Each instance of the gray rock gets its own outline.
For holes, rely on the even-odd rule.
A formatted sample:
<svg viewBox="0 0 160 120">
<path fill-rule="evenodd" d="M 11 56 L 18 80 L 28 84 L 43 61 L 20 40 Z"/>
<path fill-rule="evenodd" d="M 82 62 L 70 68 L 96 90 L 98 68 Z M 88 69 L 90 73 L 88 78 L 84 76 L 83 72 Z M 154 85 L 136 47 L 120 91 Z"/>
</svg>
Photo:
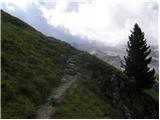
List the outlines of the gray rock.
<svg viewBox="0 0 160 120">
<path fill-rule="evenodd" d="M 118 79 L 115 75 L 112 75 L 109 80 L 108 80 L 106 84 L 106 88 L 105 92 L 106 96 L 110 97 L 112 100 L 113 104 L 118 103 L 120 98 L 120 89 L 124 87 L 124 83 L 122 83 L 122 81 Z"/>
<path fill-rule="evenodd" d="M 56 103 L 54 98 L 51 98 L 49 101 L 49 106 L 50 104 L 53 108 L 56 104 Z"/>
<path fill-rule="evenodd" d="M 76 70 L 72 69 L 67 69 L 66 72 L 67 74 L 72 75 L 76 75 Z"/>
<path fill-rule="evenodd" d="M 127 119 L 131 119 L 132 118 L 132 114 L 130 110 L 129 110 L 127 106 L 123 105 L 120 107 L 123 117 Z"/>
<path fill-rule="evenodd" d="M 62 79 L 62 82 L 67 82 L 67 80 L 64 76 Z"/>
</svg>

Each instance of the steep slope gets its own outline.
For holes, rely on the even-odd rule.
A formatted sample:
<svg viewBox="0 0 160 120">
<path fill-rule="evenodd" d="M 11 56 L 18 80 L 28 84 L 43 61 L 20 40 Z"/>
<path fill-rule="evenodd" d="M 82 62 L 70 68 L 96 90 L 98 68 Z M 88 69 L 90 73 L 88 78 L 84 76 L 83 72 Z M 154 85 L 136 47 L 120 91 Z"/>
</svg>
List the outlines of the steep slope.
<svg viewBox="0 0 160 120">
<path fill-rule="evenodd" d="M 141 92 L 137 91 L 136 87 L 133 81 L 129 81 L 122 73 L 115 68 L 108 64 L 107 64 L 99 59 L 86 53 L 81 53 L 78 60 L 79 69 L 77 82 L 72 85 L 66 92 L 65 95 L 64 100 L 61 104 L 57 106 L 52 118 L 158 118 L 159 114 L 159 103 L 158 96 L 152 96 L 152 91 L 143 91 Z"/>
<path fill-rule="evenodd" d="M 64 93 L 71 85 L 77 78 L 77 74 L 76 76 L 77 71 L 77 67 L 75 63 L 76 62 L 75 60 L 77 55 L 72 55 L 74 56 L 69 57 L 67 61 L 64 69 L 63 76 L 61 79 L 61 84 L 55 88 L 54 88 L 44 104 L 40 105 L 39 109 L 38 109 L 36 118 L 45 119 L 51 118 L 51 114 L 55 107 L 54 105 L 57 104 L 61 103 L 61 102 L 63 99 Z"/>
<path fill-rule="evenodd" d="M 36 114 L 36 107 L 43 102 L 50 92 L 51 88 L 55 87 L 56 85 L 60 83 L 60 79 L 62 75 L 64 65 L 68 57 L 76 52 L 76 50 L 68 44 L 53 38 L 47 37 L 25 23 L 16 18 L 11 16 L 5 12 L 1 11 L 1 19 L 2 17 L 1 26 L 2 30 L 1 45 L 2 50 L 1 51 L 1 63 L 2 71 L 1 69 L 2 74 L 1 75 L 2 99 L 1 103 L 2 107 L 2 118 L 33 118 Z"/>
<path fill-rule="evenodd" d="M 62 95 L 61 101 L 57 102 L 53 99 L 51 99 L 52 109 L 51 107 L 52 113 L 51 118 L 158 118 L 158 100 L 156 101 L 153 96 L 151 96 L 145 91 L 141 93 L 137 92 L 133 83 L 127 79 L 125 75 L 112 66 L 89 54 L 77 50 L 66 43 L 51 37 L 48 37 L 44 35 L 20 20 L 2 11 L 1 12 L 2 21 L 1 22 L 2 27 L 1 48 L 1 84 L 2 98 L 1 102 L 2 108 L 2 118 L 36 118 L 38 113 L 39 106 L 44 105 L 47 99 L 50 99 L 50 95 L 58 90 L 53 88 L 61 88 L 62 81 L 67 82 L 65 78 L 66 73 L 74 75 L 75 70 L 71 70 L 67 69 L 68 59 L 73 56 L 77 57 L 75 61 L 77 66 L 75 82 L 70 85 L 67 90 L 57 95 Z M 72 63 L 70 63 L 71 67 Z"/>
</svg>

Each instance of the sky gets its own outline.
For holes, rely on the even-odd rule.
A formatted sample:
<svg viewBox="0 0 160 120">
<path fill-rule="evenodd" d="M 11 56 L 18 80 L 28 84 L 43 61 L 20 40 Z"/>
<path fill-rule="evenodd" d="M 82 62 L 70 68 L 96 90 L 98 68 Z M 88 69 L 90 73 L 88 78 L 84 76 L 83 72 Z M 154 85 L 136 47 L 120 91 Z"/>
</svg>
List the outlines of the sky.
<svg viewBox="0 0 160 120">
<path fill-rule="evenodd" d="M 97 0 L 0 0 L 0 8 L 9 13 L 21 19 L 37 29 L 48 36 L 52 36 L 65 41 L 75 43 L 83 43 L 102 44 L 108 46 L 116 46 L 126 44 L 128 40 L 128 36 L 131 34 L 130 30 L 133 29 L 134 24 L 138 23 L 144 33 L 148 43 L 149 44 L 158 45 L 158 25 L 159 5 L 156 0 Z"/>
</svg>

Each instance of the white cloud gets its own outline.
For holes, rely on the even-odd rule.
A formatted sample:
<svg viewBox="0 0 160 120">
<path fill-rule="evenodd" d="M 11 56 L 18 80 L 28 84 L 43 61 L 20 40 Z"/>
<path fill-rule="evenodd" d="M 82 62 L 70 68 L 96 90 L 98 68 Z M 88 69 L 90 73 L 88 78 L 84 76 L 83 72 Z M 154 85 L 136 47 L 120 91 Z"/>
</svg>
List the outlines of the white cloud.
<svg viewBox="0 0 160 120">
<path fill-rule="evenodd" d="M 130 29 L 132 29 L 134 24 L 137 22 L 145 33 L 150 42 L 154 43 L 158 43 L 158 4 L 153 0 L 149 2 L 145 0 L 141 0 L 141 3 L 137 0 L 130 0 L 129 2 L 124 0 L 92 0 L 88 1 L 80 0 L 76 0 L 77 7 L 76 5 L 76 10 L 68 11 L 68 7 L 75 7 L 69 4 L 75 1 L 71 0 L 42 0 L 5 0 L 5 8 L 9 11 L 11 11 L 22 10 L 25 16 L 28 20 L 32 15 L 30 8 L 41 11 L 43 16 L 49 25 L 55 28 L 59 28 L 59 27 L 63 28 L 63 31 L 68 31 L 68 35 L 69 34 L 80 37 L 87 40 L 91 40 L 89 42 L 97 41 L 107 45 L 112 45 L 112 46 L 124 43 L 128 40 L 128 35 L 130 35 Z M 41 31 L 45 33 L 45 29 Z M 31 6 L 36 6 L 37 7 L 28 7 Z M 37 20 L 39 19 L 37 15 Z M 36 22 L 33 23 L 36 24 Z"/>
<path fill-rule="evenodd" d="M 27 6 L 30 4 L 34 3 L 38 3 L 38 1 L 36 0 L 1 0 L 0 3 L 5 5 L 6 9 L 10 11 L 10 10 L 13 11 L 16 9 L 17 9 L 17 7 L 22 10 L 25 11 L 27 11 Z"/>
<path fill-rule="evenodd" d="M 9 4 L 5 7 L 10 11 L 15 11 L 15 7 L 12 5 Z"/>
<path fill-rule="evenodd" d="M 126 42 L 130 33 L 130 29 L 132 29 L 134 24 L 137 22 L 141 26 L 143 31 L 146 32 L 147 36 L 151 36 L 157 40 L 158 40 L 158 13 L 152 8 L 156 5 L 155 3 L 147 2 L 137 2 L 139 1 L 133 2 L 113 2 L 105 1 L 94 0 L 96 1 L 81 3 L 80 1 L 78 4 L 78 12 L 73 11 L 71 12 L 66 11 L 69 2 L 67 1 L 63 1 L 57 2 L 57 3 L 56 7 L 52 9 L 47 9 L 45 6 L 41 6 L 41 8 L 43 15 L 47 20 L 48 24 L 49 24 L 55 27 L 62 26 L 66 29 L 69 30 L 72 35 L 80 36 L 80 37 L 89 39 L 92 41 L 98 41 L 102 42 L 107 45 L 116 45 L 123 42 Z"/>
</svg>

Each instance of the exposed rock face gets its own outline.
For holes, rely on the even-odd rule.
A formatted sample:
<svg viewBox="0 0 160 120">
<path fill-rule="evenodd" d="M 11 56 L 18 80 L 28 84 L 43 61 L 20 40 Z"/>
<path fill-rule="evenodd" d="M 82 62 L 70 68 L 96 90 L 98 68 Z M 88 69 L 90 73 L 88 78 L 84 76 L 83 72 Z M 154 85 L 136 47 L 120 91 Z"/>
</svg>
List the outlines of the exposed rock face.
<svg viewBox="0 0 160 120">
<path fill-rule="evenodd" d="M 100 82 L 96 82 L 101 85 L 101 84 L 105 84 L 105 92 L 104 90 L 106 97 L 108 97 L 111 101 L 113 106 L 117 106 L 117 107 L 120 111 L 120 113 L 123 119 L 124 118 L 128 119 L 135 118 L 158 118 L 158 114 L 156 114 L 158 110 L 158 106 L 155 105 L 157 105 L 151 97 L 146 95 L 146 94 L 139 92 L 137 92 L 133 90 L 130 87 L 126 86 L 125 82 L 115 75 L 113 74 L 107 76 L 104 82 L 103 83 L 99 81 Z"/>
<path fill-rule="evenodd" d="M 119 89 L 118 85 L 119 87 L 118 83 L 119 84 L 115 75 L 111 76 L 110 80 L 108 82 L 109 86 L 107 86 L 106 90 L 106 94 L 105 92 L 106 96 L 109 96 L 112 100 L 113 98 L 113 103 L 115 103 L 119 101 Z"/>
<path fill-rule="evenodd" d="M 95 82 L 106 96 L 109 104 L 112 104 L 112 107 L 116 109 L 117 114 L 122 118 L 137 118 L 141 119 L 146 118 L 158 118 L 159 113 L 159 109 L 158 105 L 157 100 L 153 98 L 145 92 L 141 92 L 136 86 L 135 82 L 133 80 L 129 80 L 123 73 L 112 67 L 109 65 L 103 63 L 105 62 L 100 61 L 94 57 L 88 58 L 90 57 L 84 56 L 86 57 L 81 57 L 87 62 L 83 65 L 79 64 L 79 67 L 83 68 L 84 66 L 89 71 L 88 73 L 90 77 L 90 79 L 95 81 Z"/>
<path fill-rule="evenodd" d="M 133 114 L 134 116 L 132 117 L 137 118 L 158 118 L 159 114 L 158 116 L 159 113 L 157 112 L 159 111 L 158 104 L 155 104 L 154 100 L 145 94 L 141 94 L 141 96 L 137 97 L 133 95 L 134 96 L 127 99 L 129 99 L 131 103 L 127 105 L 132 109 L 132 110 L 134 114 Z"/>
<path fill-rule="evenodd" d="M 122 115 L 125 119 L 131 119 L 132 117 L 131 111 L 129 110 L 127 106 L 123 105 L 120 107 L 120 108 Z"/>
<path fill-rule="evenodd" d="M 155 91 L 155 93 L 156 91 L 158 95 L 159 91 L 159 82 L 155 82 L 155 84 L 153 84 L 153 88 Z"/>
<path fill-rule="evenodd" d="M 77 66 L 75 65 L 76 63 L 76 58 L 77 57 L 73 56 L 69 59 L 68 59 L 64 70 L 64 74 L 65 78 L 64 76 L 61 81 L 64 82 L 66 82 L 70 79 L 67 79 L 71 76 L 72 76 L 76 75 L 77 71 Z"/>
<path fill-rule="evenodd" d="M 125 86 L 124 85 L 123 81 L 119 80 L 118 77 L 114 76 L 116 75 L 111 75 L 108 80 L 106 84 L 106 91 L 105 92 L 106 96 L 110 97 L 112 99 L 112 103 L 115 104 L 119 102 L 120 98 L 120 93 L 121 89 Z"/>
</svg>

